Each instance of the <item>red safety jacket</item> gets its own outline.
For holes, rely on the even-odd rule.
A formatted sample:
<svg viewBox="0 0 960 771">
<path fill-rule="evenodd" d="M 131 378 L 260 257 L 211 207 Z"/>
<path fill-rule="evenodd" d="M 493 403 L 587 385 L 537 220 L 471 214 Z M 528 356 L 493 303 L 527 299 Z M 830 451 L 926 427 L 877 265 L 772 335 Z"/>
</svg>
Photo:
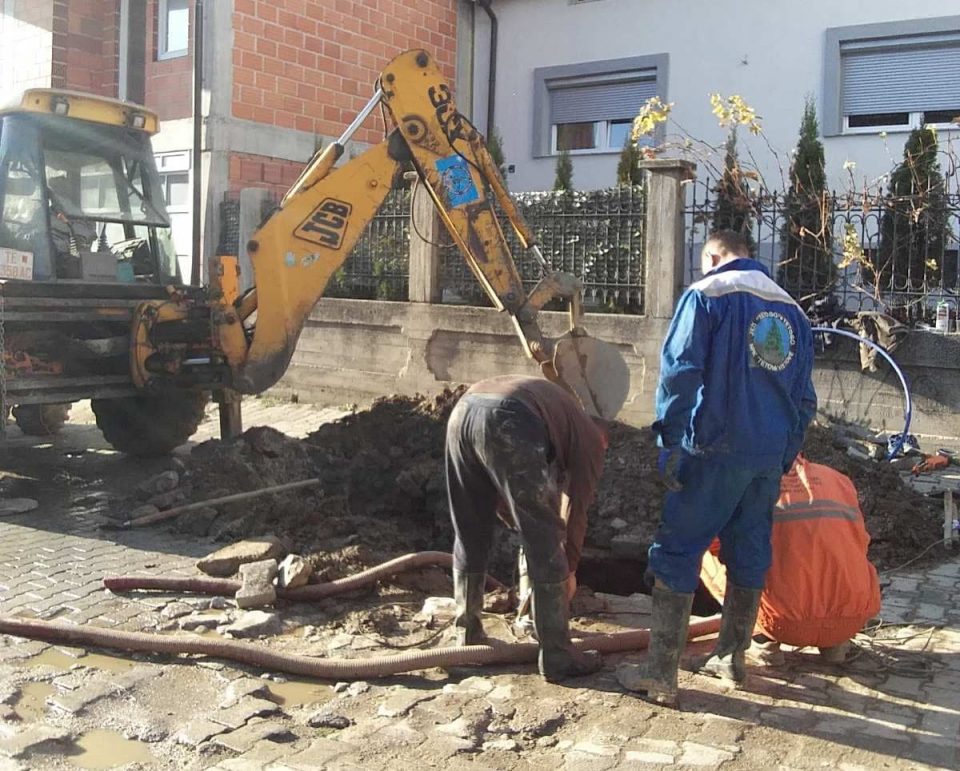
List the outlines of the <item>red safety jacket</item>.
<svg viewBox="0 0 960 771">
<path fill-rule="evenodd" d="M 789 473 L 782 478 L 780 496 L 773 514 L 772 543 L 772 562 L 761 599 L 757 628 L 768 637 L 786 644 L 798 646 L 832 647 L 852 638 L 880 609 L 880 594 L 877 572 L 866 556 L 869 540 L 853 483 L 848 477 L 827 466 L 812 463 L 800 456 Z M 719 541 L 715 541 L 703 558 L 701 578 L 717 601 L 722 601 L 726 583 L 726 571 L 719 559 Z"/>
</svg>

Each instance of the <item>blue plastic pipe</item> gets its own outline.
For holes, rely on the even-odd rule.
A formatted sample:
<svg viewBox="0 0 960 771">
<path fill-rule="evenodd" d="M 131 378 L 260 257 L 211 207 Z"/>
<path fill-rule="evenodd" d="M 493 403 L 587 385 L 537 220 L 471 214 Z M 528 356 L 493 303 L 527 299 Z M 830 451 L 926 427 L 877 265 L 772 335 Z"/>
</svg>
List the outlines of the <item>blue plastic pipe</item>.
<svg viewBox="0 0 960 771">
<path fill-rule="evenodd" d="M 883 347 L 871 340 L 846 330 L 835 329 L 831 327 L 813 327 L 811 331 L 815 333 L 844 336 L 871 347 L 885 358 L 899 378 L 905 397 L 905 423 L 898 443 L 889 451 L 887 459 L 891 461 L 900 451 L 907 436 L 912 418 L 912 398 L 906 378 L 903 372 L 896 362 Z"/>
</svg>

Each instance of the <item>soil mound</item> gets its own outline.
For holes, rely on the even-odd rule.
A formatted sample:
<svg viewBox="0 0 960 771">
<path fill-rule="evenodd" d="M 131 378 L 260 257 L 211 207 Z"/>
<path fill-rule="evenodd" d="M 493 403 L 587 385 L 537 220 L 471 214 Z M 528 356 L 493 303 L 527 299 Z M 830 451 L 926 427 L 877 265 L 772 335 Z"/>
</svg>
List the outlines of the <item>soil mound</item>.
<svg viewBox="0 0 960 771">
<path fill-rule="evenodd" d="M 448 550 L 452 543 L 444 481 L 443 451 L 446 420 L 464 387 L 428 397 L 391 396 L 377 400 L 370 408 L 325 425 L 300 442 L 265 426 L 249 429 L 236 442 L 208 441 L 195 448 L 188 464 L 193 501 L 313 477 L 322 479 L 317 487 L 222 506 L 203 523 L 187 514 L 174 526 L 225 540 L 270 532 L 289 539 L 301 553 L 342 551 L 354 566 L 411 551 L 430 549 Z M 897 472 L 883 463 L 856 460 L 835 445 L 830 427 L 813 426 L 804 449 L 810 459 L 836 468 L 854 480 L 872 539 L 870 555 L 880 569 L 892 567 L 910 559 L 939 536 L 942 516 L 940 500 L 924 498 L 905 485 Z M 657 527 L 665 490 L 656 471 L 657 450 L 650 431 L 619 424 L 612 429 L 603 478 L 589 520 L 586 547 L 604 550 L 628 544 L 637 558 L 641 558 Z M 515 539 L 501 537 L 493 568 L 502 579 L 511 579 Z M 340 571 L 333 564 L 331 578 Z"/>
</svg>

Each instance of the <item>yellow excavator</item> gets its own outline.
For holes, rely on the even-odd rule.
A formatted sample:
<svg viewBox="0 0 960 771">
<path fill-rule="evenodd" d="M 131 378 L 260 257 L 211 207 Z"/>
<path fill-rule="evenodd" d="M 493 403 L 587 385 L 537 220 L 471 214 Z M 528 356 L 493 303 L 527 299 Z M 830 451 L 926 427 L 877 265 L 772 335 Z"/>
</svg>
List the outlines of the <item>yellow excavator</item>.
<svg viewBox="0 0 960 771">
<path fill-rule="evenodd" d="M 413 49 L 394 58 L 382 72 L 372 98 L 338 140 L 318 153 L 246 245 L 254 271 L 253 288 L 241 293 L 237 255 L 218 255 L 210 260 L 210 286 L 187 286 L 179 275 L 150 138 L 158 126 L 156 116 L 138 105 L 44 88 L 26 92 L 19 104 L 0 113 L 0 405 L 28 433 L 49 433 L 62 424 L 68 403 L 89 398 L 105 438 L 120 451 L 141 455 L 165 453 L 187 440 L 197 427 L 210 392 L 220 401 L 222 433 L 240 430 L 239 395 L 265 392 L 284 375 L 308 315 L 405 169 L 413 168 L 466 262 L 497 309 L 510 314 L 527 355 L 539 363 L 545 376 L 567 387 L 591 414 L 613 419 L 625 401 L 629 383 L 627 366 L 616 348 L 590 337 L 581 325 L 581 282 L 573 275 L 552 271 L 508 193 L 480 134 L 457 109 L 449 86 L 428 52 Z M 527 293 L 505 238 L 495 202 L 524 247 L 531 250 L 544 270 L 541 281 Z M 377 107 L 381 109 L 387 130 L 383 141 L 337 167 L 347 141 Z M 570 328 L 559 340 L 546 339 L 538 324 L 538 312 L 555 297 L 569 300 Z"/>
</svg>

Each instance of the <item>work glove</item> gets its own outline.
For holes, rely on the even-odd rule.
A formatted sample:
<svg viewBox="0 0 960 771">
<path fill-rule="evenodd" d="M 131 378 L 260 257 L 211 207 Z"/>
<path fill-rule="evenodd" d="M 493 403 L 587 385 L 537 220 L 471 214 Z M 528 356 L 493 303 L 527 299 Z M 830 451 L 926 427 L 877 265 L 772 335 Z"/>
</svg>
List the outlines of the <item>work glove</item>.
<svg viewBox="0 0 960 771">
<path fill-rule="evenodd" d="M 658 459 L 658 470 L 668 490 L 676 492 L 682 489 L 682 485 L 677 477 L 682 451 L 678 448 L 661 448 Z"/>
</svg>

